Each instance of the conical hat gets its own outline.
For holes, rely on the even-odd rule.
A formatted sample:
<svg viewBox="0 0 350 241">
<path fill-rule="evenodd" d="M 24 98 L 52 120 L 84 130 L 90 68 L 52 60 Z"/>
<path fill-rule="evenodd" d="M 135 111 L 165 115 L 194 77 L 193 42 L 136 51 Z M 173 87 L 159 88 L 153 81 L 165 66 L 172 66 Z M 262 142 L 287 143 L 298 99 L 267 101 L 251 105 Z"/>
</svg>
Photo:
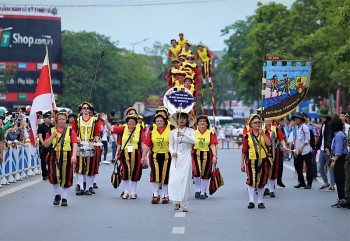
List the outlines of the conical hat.
<svg viewBox="0 0 350 241">
<path fill-rule="evenodd" d="M 175 113 L 170 116 L 170 123 L 176 127 L 178 127 L 178 119 L 180 114 L 186 114 L 188 117 L 188 127 L 192 127 L 193 126 L 195 122 L 193 116 L 185 112 L 176 111 Z"/>
</svg>

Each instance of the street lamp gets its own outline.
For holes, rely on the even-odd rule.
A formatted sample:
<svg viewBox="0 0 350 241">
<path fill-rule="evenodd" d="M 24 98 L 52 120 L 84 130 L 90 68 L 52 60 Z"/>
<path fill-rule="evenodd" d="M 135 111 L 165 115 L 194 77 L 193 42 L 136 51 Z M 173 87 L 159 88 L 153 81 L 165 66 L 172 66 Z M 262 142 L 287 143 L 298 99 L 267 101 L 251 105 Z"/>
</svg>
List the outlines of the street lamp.
<svg viewBox="0 0 350 241">
<path fill-rule="evenodd" d="M 138 44 L 146 41 L 150 38 L 148 37 L 140 41 L 131 43 L 132 47 L 132 50 L 134 54 L 134 47 Z"/>
</svg>

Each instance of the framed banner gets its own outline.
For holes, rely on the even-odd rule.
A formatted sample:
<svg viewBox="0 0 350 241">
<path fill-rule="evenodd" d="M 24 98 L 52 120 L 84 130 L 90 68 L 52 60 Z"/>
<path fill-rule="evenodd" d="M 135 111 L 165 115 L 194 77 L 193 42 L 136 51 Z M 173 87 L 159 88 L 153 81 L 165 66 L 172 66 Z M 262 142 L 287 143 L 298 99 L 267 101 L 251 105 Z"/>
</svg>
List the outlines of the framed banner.
<svg viewBox="0 0 350 241">
<path fill-rule="evenodd" d="M 283 117 L 294 111 L 294 110 L 301 102 L 305 97 L 310 86 L 311 70 L 311 62 L 295 61 L 289 61 L 266 61 L 266 64 L 263 68 L 265 78 L 262 79 L 263 86 L 262 95 L 265 97 L 261 104 L 263 108 L 262 115 L 265 119 L 278 119 Z"/>
</svg>

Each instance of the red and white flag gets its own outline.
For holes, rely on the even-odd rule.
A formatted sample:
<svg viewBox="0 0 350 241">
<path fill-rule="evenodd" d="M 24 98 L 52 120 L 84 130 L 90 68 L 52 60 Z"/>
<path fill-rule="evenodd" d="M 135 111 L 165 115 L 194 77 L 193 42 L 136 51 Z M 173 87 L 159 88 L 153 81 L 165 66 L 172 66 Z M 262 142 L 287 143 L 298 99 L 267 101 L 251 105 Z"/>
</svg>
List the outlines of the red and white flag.
<svg viewBox="0 0 350 241">
<path fill-rule="evenodd" d="M 46 110 L 55 109 L 56 107 L 52 91 L 50 73 L 49 68 L 49 64 L 48 53 L 46 53 L 45 57 L 38 82 L 36 87 L 35 96 L 32 105 L 29 118 L 32 132 L 34 139 L 37 137 L 37 112 Z"/>
</svg>

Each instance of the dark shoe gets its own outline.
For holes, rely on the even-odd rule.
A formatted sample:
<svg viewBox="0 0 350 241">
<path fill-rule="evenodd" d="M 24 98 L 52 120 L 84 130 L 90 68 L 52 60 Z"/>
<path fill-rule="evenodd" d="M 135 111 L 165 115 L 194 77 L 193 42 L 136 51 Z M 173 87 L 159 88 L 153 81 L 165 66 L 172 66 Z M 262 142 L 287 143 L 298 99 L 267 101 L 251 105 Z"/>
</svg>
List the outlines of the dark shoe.
<svg viewBox="0 0 350 241">
<path fill-rule="evenodd" d="M 195 192 L 195 198 L 198 199 L 200 198 L 200 192 Z"/>
<path fill-rule="evenodd" d="M 154 196 L 153 195 L 151 202 L 153 204 L 158 204 L 159 200 L 158 201 L 158 197 Z"/>
<path fill-rule="evenodd" d="M 329 192 L 335 191 L 335 187 L 330 187 L 326 190 Z"/>
<path fill-rule="evenodd" d="M 294 186 L 294 188 L 298 188 L 305 187 L 307 185 L 299 183 L 298 185 Z"/>
<path fill-rule="evenodd" d="M 162 200 L 162 204 L 168 204 L 169 202 L 169 197 L 163 197 Z"/>
<path fill-rule="evenodd" d="M 213 87 L 211 81 L 209 84 L 209 88 L 212 88 Z"/>
<path fill-rule="evenodd" d="M 76 190 L 76 195 L 84 195 L 84 190 L 80 189 L 77 191 Z"/>
<path fill-rule="evenodd" d="M 275 198 L 275 196 L 274 192 L 270 192 L 270 196 L 271 198 Z"/>
<path fill-rule="evenodd" d="M 259 209 L 265 209 L 265 207 L 263 203 L 259 203 L 258 206 Z"/>
<path fill-rule="evenodd" d="M 79 191 L 80 189 L 80 185 L 78 183 L 75 188 L 75 191 Z"/>
<path fill-rule="evenodd" d="M 335 204 L 331 205 L 331 207 L 335 207 L 340 208 L 340 204 L 341 202 L 339 199 Z"/>
<path fill-rule="evenodd" d="M 95 182 L 93 185 L 93 188 L 98 189 L 98 186 Z"/>
<path fill-rule="evenodd" d="M 277 182 L 277 185 L 283 188 L 285 188 L 285 186 L 282 181 L 281 182 Z"/>
<path fill-rule="evenodd" d="M 67 199 L 62 199 L 61 206 L 68 206 Z"/>
<path fill-rule="evenodd" d="M 311 189 L 311 185 L 307 185 L 303 188 L 306 189 Z"/>
<path fill-rule="evenodd" d="M 328 184 L 324 184 L 318 189 L 321 190 L 322 190 L 330 186 L 329 182 Z"/>
<path fill-rule="evenodd" d="M 41 180 L 45 181 L 49 178 L 47 176 L 43 176 L 43 179 Z"/>
<path fill-rule="evenodd" d="M 270 195 L 270 192 L 268 188 L 265 188 L 264 192 L 264 196 Z"/>
<path fill-rule="evenodd" d="M 252 209 L 255 208 L 255 204 L 253 202 L 249 202 L 248 207 L 248 209 Z"/>
<path fill-rule="evenodd" d="M 207 197 L 208 199 L 208 196 L 206 192 L 204 194 L 206 199 Z"/>
<path fill-rule="evenodd" d="M 341 200 L 339 204 L 339 207 L 342 208 L 348 208 L 348 204 L 349 205 L 347 201 L 345 200 Z"/>
<path fill-rule="evenodd" d="M 200 197 L 200 199 L 206 199 L 205 195 L 203 194 L 201 194 Z"/>
<path fill-rule="evenodd" d="M 83 182 L 83 190 L 86 190 L 86 182 Z"/>
<path fill-rule="evenodd" d="M 89 191 L 91 194 L 95 194 L 94 188 L 92 186 L 91 188 L 90 186 Z"/>
<path fill-rule="evenodd" d="M 91 190 L 85 190 L 84 193 L 86 195 L 91 195 L 93 194 L 89 191 Z"/>
<path fill-rule="evenodd" d="M 61 200 L 61 196 L 59 195 L 55 195 L 53 203 L 53 205 L 59 205 Z"/>
<path fill-rule="evenodd" d="M 202 84 L 202 89 L 205 89 L 206 88 L 206 84 Z"/>
</svg>

